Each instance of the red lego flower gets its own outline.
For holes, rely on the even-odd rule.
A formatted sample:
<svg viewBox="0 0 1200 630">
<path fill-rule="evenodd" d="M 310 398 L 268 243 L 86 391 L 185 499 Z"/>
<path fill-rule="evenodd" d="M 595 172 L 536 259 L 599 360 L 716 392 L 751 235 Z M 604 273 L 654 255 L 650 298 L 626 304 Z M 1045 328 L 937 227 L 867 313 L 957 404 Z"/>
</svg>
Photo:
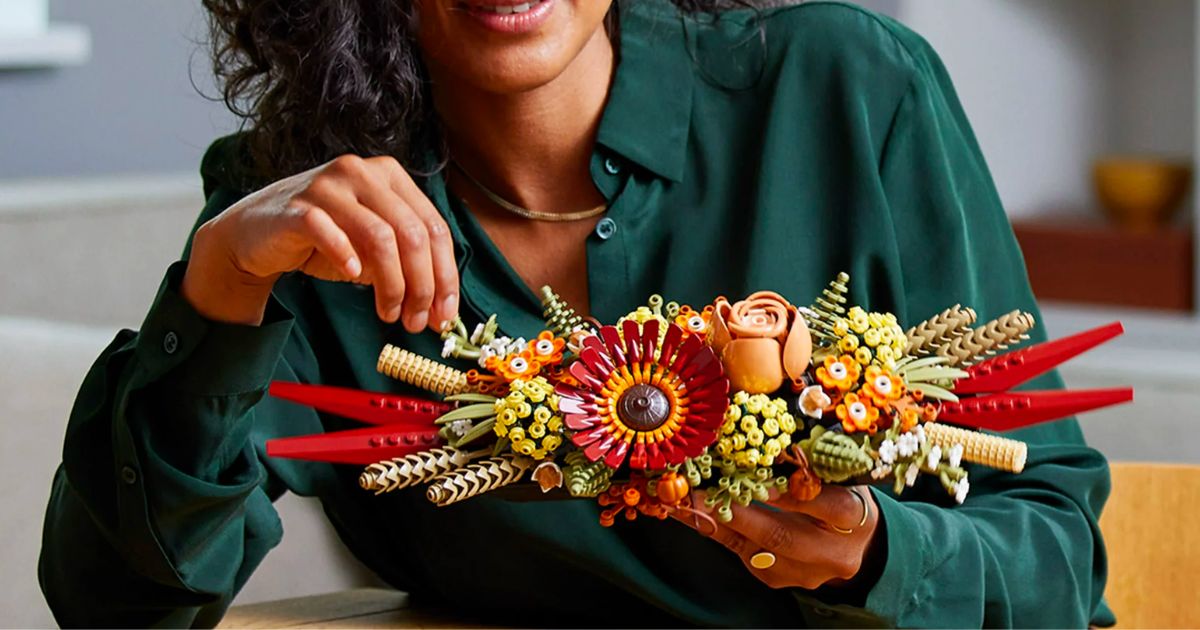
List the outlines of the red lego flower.
<svg viewBox="0 0 1200 630">
<path fill-rule="evenodd" d="M 729 381 L 716 354 L 697 335 L 686 335 L 678 325 L 652 320 L 640 325 L 635 321 L 625 320 L 620 329 L 608 325 L 584 339 L 579 359 L 571 365 L 570 372 L 580 383 L 578 387 L 560 383 L 556 390 L 567 427 L 574 431 L 571 439 L 591 461 L 603 461 L 610 467 L 617 468 L 628 458 L 631 468 L 660 470 L 698 455 L 715 441 L 728 405 Z M 664 324 L 667 330 L 660 343 L 660 330 Z"/>
</svg>

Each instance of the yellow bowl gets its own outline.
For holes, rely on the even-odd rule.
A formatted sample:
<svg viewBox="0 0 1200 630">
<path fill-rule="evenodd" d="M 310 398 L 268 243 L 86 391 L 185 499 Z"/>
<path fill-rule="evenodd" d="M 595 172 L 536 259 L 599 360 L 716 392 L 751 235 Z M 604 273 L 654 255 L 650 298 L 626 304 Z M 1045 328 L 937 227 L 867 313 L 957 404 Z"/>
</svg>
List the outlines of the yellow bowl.
<svg viewBox="0 0 1200 630">
<path fill-rule="evenodd" d="M 1097 194 L 1108 216 L 1119 225 L 1135 229 L 1151 229 L 1166 224 L 1177 210 L 1187 193 L 1191 182 L 1192 168 L 1189 164 L 1148 158 L 1114 158 L 1099 159 L 1093 166 L 1093 178 Z"/>
</svg>

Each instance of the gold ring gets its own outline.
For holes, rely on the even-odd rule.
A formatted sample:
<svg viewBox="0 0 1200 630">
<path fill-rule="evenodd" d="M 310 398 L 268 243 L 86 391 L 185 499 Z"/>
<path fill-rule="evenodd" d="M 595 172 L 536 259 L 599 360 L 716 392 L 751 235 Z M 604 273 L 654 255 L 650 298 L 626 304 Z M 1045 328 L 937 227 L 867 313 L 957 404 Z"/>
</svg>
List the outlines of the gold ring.
<svg viewBox="0 0 1200 630">
<path fill-rule="evenodd" d="M 848 492 L 854 496 L 861 504 L 863 509 L 863 513 L 859 523 L 853 528 L 843 528 L 827 523 L 823 523 L 824 527 L 839 534 L 846 535 L 852 534 L 855 530 L 855 528 L 864 526 L 868 519 L 870 512 L 869 504 L 863 496 L 853 488 L 847 488 Z"/>
<path fill-rule="evenodd" d="M 749 562 L 753 568 L 761 570 L 769 569 L 775 565 L 777 558 L 773 553 L 766 551 L 761 551 L 751 556 Z"/>
</svg>

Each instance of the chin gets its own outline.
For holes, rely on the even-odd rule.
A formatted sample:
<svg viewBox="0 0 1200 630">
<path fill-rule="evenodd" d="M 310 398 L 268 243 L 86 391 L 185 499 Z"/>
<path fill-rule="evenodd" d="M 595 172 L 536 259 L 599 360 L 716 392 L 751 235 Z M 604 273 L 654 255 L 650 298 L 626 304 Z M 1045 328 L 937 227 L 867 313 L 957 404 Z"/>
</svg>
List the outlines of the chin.
<svg viewBox="0 0 1200 630">
<path fill-rule="evenodd" d="M 612 0 L 421 0 L 418 40 L 426 64 L 439 70 L 438 74 L 451 75 L 476 89 L 496 93 L 517 93 L 535 89 L 552 81 L 576 60 L 593 37 L 603 36 L 604 20 Z"/>
</svg>

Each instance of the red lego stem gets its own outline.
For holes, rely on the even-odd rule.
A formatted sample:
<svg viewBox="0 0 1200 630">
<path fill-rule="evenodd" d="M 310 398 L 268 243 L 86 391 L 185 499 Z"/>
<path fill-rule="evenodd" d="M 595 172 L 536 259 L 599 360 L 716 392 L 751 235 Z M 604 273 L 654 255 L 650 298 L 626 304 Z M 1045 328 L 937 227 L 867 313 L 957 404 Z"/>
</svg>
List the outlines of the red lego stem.
<svg viewBox="0 0 1200 630">
<path fill-rule="evenodd" d="M 434 420 L 454 408 L 452 404 L 417 398 L 336 387 L 276 381 L 270 385 L 269 394 L 275 397 L 312 407 L 318 410 L 375 425 L 401 425 L 401 427 L 393 426 L 392 430 L 404 429 L 418 431 L 435 428 Z"/>
<path fill-rule="evenodd" d="M 1132 387 L 1079 391 L 1064 391 L 1014 392 L 966 398 L 957 403 L 942 403 L 937 420 L 966 427 L 998 431 L 1007 431 L 1062 418 L 1100 408 L 1129 402 L 1133 400 Z"/>
<path fill-rule="evenodd" d="M 997 356 L 968 369 L 969 377 L 957 380 L 952 388 L 956 394 L 963 395 L 1006 391 L 1030 380 L 1085 352 L 1122 334 L 1125 330 L 1119 321 L 1107 325 L 1060 339 L 1039 344 Z"/>
<path fill-rule="evenodd" d="M 267 456 L 337 463 L 365 465 L 388 459 L 425 451 L 442 445 L 443 441 L 438 435 L 436 429 L 421 431 L 400 431 L 387 427 L 369 427 L 338 432 L 276 439 L 266 442 Z"/>
</svg>

